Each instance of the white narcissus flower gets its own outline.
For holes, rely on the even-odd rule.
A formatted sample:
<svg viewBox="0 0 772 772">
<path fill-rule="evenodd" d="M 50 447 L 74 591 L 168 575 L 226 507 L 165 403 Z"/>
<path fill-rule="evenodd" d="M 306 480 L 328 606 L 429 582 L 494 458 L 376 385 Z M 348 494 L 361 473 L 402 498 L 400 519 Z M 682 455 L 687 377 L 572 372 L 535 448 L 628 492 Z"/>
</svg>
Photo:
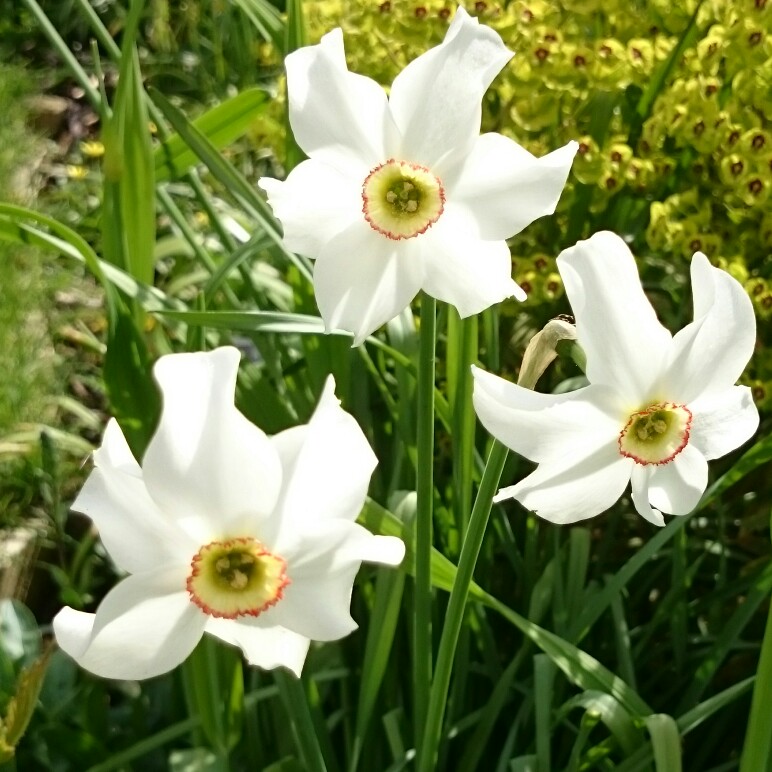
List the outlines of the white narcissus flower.
<svg viewBox="0 0 772 772">
<path fill-rule="evenodd" d="M 588 386 L 570 393 L 557 395 L 535 393 L 475 368 L 474 406 L 484 426 L 502 442 L 539 466 L 521 482 L 498 491 L 497 500 L 513 498 L 546 520 L 567 524 L 597 515 L 614 504 L 631 481 L 633 502 L 639 514 L 656 525 L 665 525 L 661 512 L 683 516 L 695 508 L 708 483 L 708 461 L 733 451 L 753 435 L 760 421 L 748 387 L 735 385 L 754 349 L 756 324 L 751 301 L 739 283 L 727 273 L 712 266 L 702 253 L 695 254 L 690 267 L 695 319 L 674 336 L 661 325 L 643 291 L 632 254 L 622 239 L 610 232 L 602 232 L 562 252 L 557 261 L 576 320 L 578 342 L 586 352 Z"/>
<path fill-rule="evenodd" d="M 299 675 L 311 640 L 328 641 L 343 637 L 357 627 L 348 612 L 353 582 L 362 560 L 395 565 L 403 559 L 404 543 L 395 537 L 376 536 L 354 522 L 363 505 L 376 459 L 356 421 L 339 407 L 331 377 L 310 422 L 269 438 L 236 409 L 233 401 L 240 352 L 226 346 L 209 353 L 175 354 L 160 358 L 153 371 L 163 394 L 163 412 L 141 466 L 136 462 L 115 420 L 108 424 L 101 447 L 94 454 L 95 467 L 72 507 L 91 517 L 112 560 L 129 575 L 109 592 L 93 615 L 64 607 L 53 620 L 57 643 L 84 668 L 103 677 L 140 680 L 167 672 L 185 660 L 205 632 L 241 648 L 250 663 L 267 669 L 283 665 Z"/>
<path fill-rule="evenodd" d="M 464 318 L 508 297 L 525 298 L 525 293 L 511 278 L 511 257 L 505 241 L 537 218 L 554 211 L 578 146 L 575 141 L 539 159 L 502 134 L 480 134 L 481 100 L 492 80 L 512 56 L 497 33 L 458 8 L 443 43 L 415 59 L 395 79 L 388 98 L 377 82 L 347 70 L 340 28 L 326 35 L 319 44 L 298 50 L 286 58 L 290 122 L 297 142 L 310 158 L 295 168 L 284 182 L 264 177 L 259 182 L 283 228 L 287 248 L 315 259 L 314 284 L 318 305 L 328 330 L 340 328 L 354 332 L 356 345 L 406 307 L 420 290 L 455 306 Z"/>
</svg>

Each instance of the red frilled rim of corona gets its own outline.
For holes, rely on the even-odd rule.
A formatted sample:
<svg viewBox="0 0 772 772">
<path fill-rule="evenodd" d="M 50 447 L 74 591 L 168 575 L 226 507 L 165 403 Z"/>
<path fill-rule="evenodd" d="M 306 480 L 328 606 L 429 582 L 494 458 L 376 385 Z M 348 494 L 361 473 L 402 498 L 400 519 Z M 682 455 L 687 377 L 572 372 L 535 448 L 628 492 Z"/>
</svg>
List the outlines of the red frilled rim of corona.
<svg viewBox="0 0 772 772">
<path fill-rule="evenodd" d="M 639 411 L 632 413 L 619 435 L 618 444 L 621 455 L 632 459 L 637 463 L 643 465 L 663 465 L 669 463 L 685 448 L 689 441 L 692 422 L 692 413 L 685 405 L 669 402 L 663 402 L 651 405 Z"/>
<path fill-rule="evenodd" d="M 427 168 L 410 162 L 391 159 L 374 168 L 364 180 L 362 188 L 362 211 L 367 222 L 375 231 L 392 240 L 402 240 L 416 237 L 426 232 L 444 214 L 445 194 L 441 180 Z"/>
<path fill-rule="evenodd" d="M 285 587 L 290 583 L 285 560 L 269 551 L 256 539 L 249 537 L 240 537 L 210 543 L 202 547 L 191 560 L 191 570 L 186 583 L 187 589 L 193 603 L 205 613 L 213 617 L 232 619 L 242 616 L 256 617 L 282 600 Z"/>
</svg>

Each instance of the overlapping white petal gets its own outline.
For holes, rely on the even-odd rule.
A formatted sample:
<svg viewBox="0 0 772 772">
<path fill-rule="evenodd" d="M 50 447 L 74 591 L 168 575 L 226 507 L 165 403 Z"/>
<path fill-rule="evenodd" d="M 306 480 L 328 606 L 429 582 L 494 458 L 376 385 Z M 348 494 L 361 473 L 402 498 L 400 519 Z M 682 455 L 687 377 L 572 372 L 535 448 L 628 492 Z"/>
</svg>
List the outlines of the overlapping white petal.
<svg viewBox="0 0 772 772">
<path fill-rule="evenodd" d="M 601 232 L 563 251 L 556 259 L 576 321 L 578 339 L 587 356 L 587 377 L 591 383 L 611 386 L 630 400 L 631 406 L 638 407 L 649 394 L 654 383 L 662 372 L 669 350 L 671 335 L 660 323 L 641 286 L 634 257 L 622 239 L 611 232 Z"/>
<path fill-rule="evenodd" d="M 131 573 L 150 570 L 182 555 L 189 558 L 197 548 L 195 540 L 172 520 L 166 518 L 149 495 L 142 479 L 101 465 L 93 471 L 73 504 L 73 509 L 91 518 L 99 531 L 102 541 L 116 564 L 121 570 Z"/>
<path fill-rule="evenodd" d="M 335 640 L 348 634 L 357 627 L 348 610 L 354 578 L 363 560 L 393 565 L 398 564 L 404 556 L 404 543 L 395 537 L 373 535 L 359 524 L 338 520 L 319 527 L 306 529 L 287 554 L 288 565 L 291 565 L 291 584 L 285 589 L 283 599 L 265 615 L 268 619 L 316 640 Z"/>
<path fill-rule="evenodd" d="M 631 479 L 631 494 L 632 500 L 637 512 L 652 524 L 661 527 L 665 525 L 664 518 L 659 510 L 653 508 L 649 500 L 649 482 L 654 469 L 651 465 L 647 466 L 636 464 L 633 467 Z"/>
<path fill-rule="evenodd" d="M 53 625 L 60 647 L 87 669 L 106 678 L 145 679 L 170 670 L 186 659 L 205 631 L 241 648 L 250 663 L 267 668 L 286 666 L 299 675 L 311 639 L 333 641 L 357 627 L 348 613 L 354 577 L 363 561 L 397 565 L 404 557 L 404 543 L 395 537 L 376 536 L 354 522 L 362 508 L 376 460 L 358 424 L 340 407 L 330 378 L 310 424 L 286 431 L 271 440 L 244 418 L 233 405 L 239 352 L 231 347 L 207 353 L 170 355 L 159 360 L 155 373 L 164 397 L 162 417 L 141 466 L 136 463 L 115 421 L 108 425 L 102 447 L 95 453 L 96 466 L 76 501 L 76 507 L 94 520 L 111 555 L 121 568 L 132 573 L 109 592 L 93 615 L 65 607 L 56 617 Z M 254 545 L 282 563 L 290 584 L 278 586 L 270 607 L 257 610 L 257 616 L 215 617 L 218 593 L 197 595 L 207 584 L 199 575 L 189 591 L 193 557 L 212 549 L 222 549 L 224 543 Z"/>
<path fill-rule="evenodd" d="M 479 133 L 481 117 L 481 100 L 493 79 L 513 55 L 505 46 L 499 35 L 459 8 L 456 13 L 442 44 L 413 60 L 393 81 L 388 105 L 401 136 L 401 146 L 393 149 L 396 155 L 435 169 L 440 174 L 453 166 L 454 160 L 467 154 Z"/>
<path fill-rule="evenodd" d="M 353 522 L 359 514 L 366 496 L 370 477 L 377 464 L 377 460 L 364 435 L 353 417 L 342 409 L 334 392 L 335 382 L 331 376 L 326 384 L 316 410 L 307 425 L 293 428 L 274 436 L 272 440 L 281 459 L 284 472 L 281 491 L 276 507 L 277 516 L 272 521 L 278 530 L 269 537 L 273 547 L 282 555 L 304 532 L 322 527 L 329 521 L 340 519 Z"/>
<path fill-rule="evenodd" d="M 514 498 L 541 517 L 555 523 L 566 524 L 588 519 L 606 510 L 618 500 L 630 479 L 632 461 L 620 456 L 614 444 L 610 443 L 589 454 L 576 457 L 568 464 L 569 459 L 563 459 L 564 464 L 543 464 L 516 485 L 500 490 L 494 501 Z"/>
<path fill-rule="evenodd" d="M 759 414 L 753 400 L 750 388 L 743 386 L 734 386 L 717 394 L 702 395 L 691 403 L 693 414 L 690 441 L 709 460 L 718 458 L 736 449 L 754 435 L 759 426 Z"/>
<path fill-rule="evenodd" d="M 310 639 L 293 631 L 276 624 L 270 624 L 260 617 L 241 619 L 238 624 L 233 624 L 230 620 L 209 617 L 206 622 L 205 632 L 241 649 L 248 663 L 266 669 L 273 669 L 279 667 L 286 667 L 299 677 L 309 648 Z"/>
<path fill-rule="evenodd" d="M 566 182 L 578 146 L 577 142 L 571 142 L 541 158 L 536 157 L 507 137 L 494 133 L 486 133 L 477 138 L 469 154 L 452 179 L 445 178 L 450 198 L 457 204 L 465 207 L 475 222 L 481 238 L 489 240 L 506 239 L 518 233 L 535 220 L 554 211 Z"/>
<path fill-rule="evenodd" d="M 465 208 L 448 203 L 444 214 L 436 224 L 416 243 L 424 269 L 423 288 L 432 296 L 455 306 L 462 318 L 470 316 L 491 305 L 513 296 L 520 300 L 525 300 L 526 294 L 511 278 L 511 256 L 505 241 L 483 240 L 477 231 L 477 223 Z"/>
<path fill-rule="evenodd" d="M 498 500 L 512 497 L 541 516 L 556 523 L 569 523 L 601 513 L 617 500 L 630 480 L 634 505 L 639 514 L 657 526 L 664 525 L 663 513 L 685 516 L 696 508 L 708 482 L 708 460 L 724 455 L 745 442 L 758 429 L 758 414 L 747 387 L 734 386 L 752 351 L 756 328 L 751 303 L 741 286 L 729 274 L 711 266 L 699 252 L 692 261 L 695 319 L 674 337 L 661 325 L 643 292 L 632 255 L 622 239 L 611 233 L 599 233 L 560 254 L 558 263 L 576 319 L 578 341 L 586 353 L 589 386 L 566 395 L 549 395 L 534 393 L 474 368 L 474 404 L 481 421 L 494 436 L 527 458 L 540 463 L 536 470 L 522 481 L 499 492 Z M 635 454 L 636 443 L 650 442 L 653 424 L 638 424 L 639 437 L 626 435 L 623 456 L 621 438 L 631 422 L 660 409 L 667 412 L 670 408 L 691 419 L 669 443 L 660 458 Z"/>
<path fill-rule="evenodd" d="M 109 592 L 100 605 L 96 615 L 65 608 L 54 618 L 54 630 L 59 646 L 88 671 L 104 677 L 131 680 L 149 678 L 171 670 L 187 658 L 202 636 L 207 618 L 190 600 L 185 587 L 185 567 L 173 566 L 135 574 L 124 579 Z"/>
<path fill-rule="evenodd" d="M 161 358 L 153 371 L 163 394 L 163 410 L 159 424 L 143 459 L 143 477 L 149 493 L 163 511 L 202 544 L 231 529 L 238 530 L 267 516 L 274 507 L 281 484 L 281 466 L 275 450 L 264 433 L 252 424 L 234 406 L 234 393 L 240 353 L 234 347 L 224 347 L 207 354 L 193 353 Z"/>
<path fill-rule="evenodd" d="M 314 259 L 318 258 L 322 248 L 338 234 L 356 222 L 361 222 L 361 180 L 357 181 L 339 172 L 327 163 L 315 160 L 306 160 L 297 166 L 284 182 L 269 178 L 261 178 L 257 184 L 268 194 L 268 201 L 283 227 L 283 238 L 288 249 Z"/>
<path fill-rule="evenodd" d="M 534 392 L 473 366 L 474 387 L 473 404 L 480 421 L 492 435 L 527 459 L 539 463 L 557 461 L 566 456 L 575 458 L 577 454 L 587 455 L 617 440 L 620 414 L 613 411 L 613 395 L 607 387 L 592 386 L 567 394 L 551 395 Z"/>
<path fill-rule="evenodd" d="M 740 376 L 752 354 L 756 338 L 756 326 L 752 302 L 742 287 L 726 272 L 712 266 L 704 254 L 696 253 L 691 264 L 691 277 L 694 300 L 694 321 L 682 329 L 673 339 L 668 371 L 664 378 L 667 390 L 680 400 L 690 402 L 698 397 L 721 393 L 731 388 Z"/>
<path fill-rule="evenodd" d="M 420 241 L 414 238 L 403 243 L 384 238 L 364 222 L 357 222 L 335 236 L 322 248 L 314 268 L 314 285 L 319 308 L 328 330 L 345 329 L 354 333 L 354 346 L 362 343 L 373 331 L 394 317 L 409 304 L 419 290 L 424 279 Z"/>
<path fill-rule="evenodd" d="M 292 170 L 285 182 L 263 179 L 259 181 L 284 229 L 287 247 L 317 260 L 313 281 L 318 304 L 328 332 L 339 327 L 354 333 L 354 346 L 400 313 L 421 289 L 455 306 L 463 317 L 474 314 L 510 296 L 523 300 L 526 294 L 511 280 L 511 263 L 505 239 L 517 233 L 536 218 L 554 211 L 577 147 L 574 142 L 539 160 L 510 140 L 492 134 L 479 138 L 482 96 L 512 55 L 498 34 L 459 8 L 442 43 L 415 59 L 394 80 L 388 101 L 380 85 L 347 71 L 340 29 L 326 35 L 319 44 L 298 50 L 286 57 L 290 120 L 297 141 L 310 159 Z M 389 228 L 391 205 L 384 211 L 379 202 L 369 210 L 363 187 L 370 174 L 392 162 L 417 168 L 438 192 L 436 206 L 415 216 L 415 228 L 401 220 L 401 229 Z M 384 219 L 371 226 L 373 211 Z"/>
<path fill-rule="evenodd" d="M 382 161 L 387 139 L 393 132 L 385 91 L 371 79 L 348 71 L 345 60 L 342 31 L 335 29 L 323 37 L 319 45 L 302 48 L 290 54 L 286 59 L 290 124 L 297 142 L 309 157 L 325 162 L 346 174 L 362 180 L 373 167 Z"/>
<path fill-rule="evenodd" d="M 688 444 L 670 463 L 656 466 L 650 476 L 648 486 L 648 498 L 652 505 L 662 511 L 675 515 L 684 515 L 689 513 L 695 508 L 707 485 L 708 477 L 708 466 L 707 461 L 700 451 L 692 444 Z"/>
</svg>

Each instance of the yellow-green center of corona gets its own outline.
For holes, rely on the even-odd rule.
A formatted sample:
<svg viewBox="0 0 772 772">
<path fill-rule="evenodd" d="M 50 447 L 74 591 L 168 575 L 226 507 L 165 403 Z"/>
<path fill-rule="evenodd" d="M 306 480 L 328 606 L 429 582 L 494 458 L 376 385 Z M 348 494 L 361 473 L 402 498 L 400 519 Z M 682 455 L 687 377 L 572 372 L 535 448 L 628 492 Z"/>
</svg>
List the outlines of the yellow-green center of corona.
<svg viewBox="0 0 772 772">
<path fill-rule="evenodd" d="M 692 418 L 692 414 L 685 406 L 674 403 L 658 403 L 632 414 L 619 435 L 618 442 L 620 453 L 643 465 L 655 464 L 659 465 L 668 463 L 679 454 L 688 443 Z"/>
<path fill-rule="evenodd" d="M 397 240 L 411 238 L 423 233 L 438 220 L 444 209 L 445 194 L 441 181 L 426 168 L 412 163 L 392 159 L 372 170 L 363 183 L 362 194 L 364 216 L 372 228 L 386 237 Z"/>
<path fill-rule="evenodd" d="M 257 616 L 282 598 L 283 590 L 290 581 L 286 574 L 286 564 L 283 559 L 267 551 L 260 542 L 253 538 L 235 538 L 220 542 L 213 542 L 201 548 L 191 561 L 191 572 L 187 580 L 187 588 L 193 602 L 206 613 L 214 617 L 233 618 L 244 615 Z"/>
</svg>

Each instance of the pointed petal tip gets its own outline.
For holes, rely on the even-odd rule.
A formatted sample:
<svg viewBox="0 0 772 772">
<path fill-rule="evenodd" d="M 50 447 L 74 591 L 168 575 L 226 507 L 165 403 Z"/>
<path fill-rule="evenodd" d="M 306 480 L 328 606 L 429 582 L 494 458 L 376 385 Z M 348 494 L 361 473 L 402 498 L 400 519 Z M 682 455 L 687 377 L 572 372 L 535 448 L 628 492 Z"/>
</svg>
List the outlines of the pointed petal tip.
<svg viewBox="0 0 772 772">
<path fill-rule="evenodd" d="M 487 25 L 480 22 L 479 18 L 468 13 L 464 7 L 459 4 L 446 34 L 446 41 L 457 34 L 457 29 L 463 25 L 469 25 L 480 29 L 478 34 L 487 36 L 492 39 L 496 39 L 501 42 L 501 47 L 508 55 L 501 65 L 516 54 L 506 47 L 500 34 L 495 30 Z"/>
<path fill-rule="evenodd" d="M 636 510 L 645 520 L 658 527 L 664 527 L 666 523 L 662 514 L 659 510 L 652 508 L 650 505 L 646 507 L 636 505 Z"/>
<path fill-rule="evenodd" d="M 321 37 L 321 44 L 328 46 L 343 47 L 343 40 L 344 42 L 342 28 L 336 27 Z"/>
<path fill-rule="evenodd" d="M 340 406 L 341 402 L 335 393 L 336 385 L 334 374 L 328 374 L 325 380 L 321 396 L 319 401 L 319 405 L 326 404 L 334 404 L 336 406 Z"/>
<path fill-rule="evenodd" d="M 298 664 L 296 663 L 290 664 L 284 663 L 276 667 L 281 667 L 287 670 L 291 673 L 298 679 L 300 680 L 305 660 L 303 662 Z"/>
<path fill-rule="evenodd" d="M 141 476 L 141 470 L 130 448 L 118 422 L 115 418 L 111 418 L 106 425 L 103 435 L 101 445 L 92 453 L 93 463 L 96 468 L 104 467 L 123 471 L 136 476 Z"/>
<path fill-rule="evenodd" d="M 507 486 L 509 487 L 502 488 L 495 494 L 492 500 L 493 503 L 499 503 L 506 500 L 510 499 L 514 497 L 513 490 L 515 486 Z"/>
</svg>

